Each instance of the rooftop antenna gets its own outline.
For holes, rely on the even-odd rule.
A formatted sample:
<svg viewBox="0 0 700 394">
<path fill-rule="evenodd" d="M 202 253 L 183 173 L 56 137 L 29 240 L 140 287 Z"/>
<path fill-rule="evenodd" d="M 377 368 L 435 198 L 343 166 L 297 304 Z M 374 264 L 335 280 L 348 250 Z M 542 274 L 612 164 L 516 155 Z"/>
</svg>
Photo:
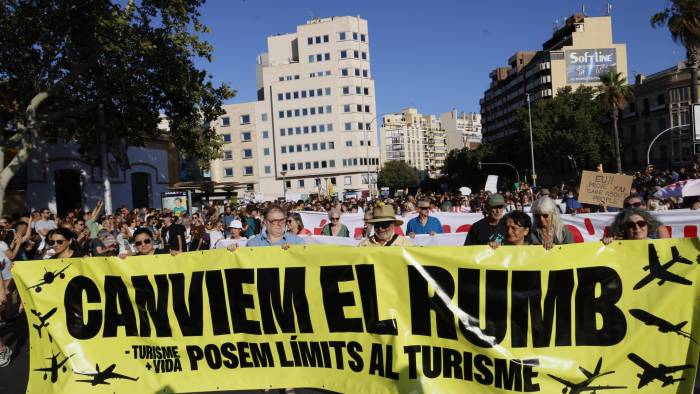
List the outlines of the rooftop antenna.
<svg viewBox="0 0 700 394">
<path fill-rule="evenodd" d="M 585 3 L 583 4 L 582 5 L 582 13 L 585 17 L 586 13 L 586 7 Z"/>
<path fill-rule="evenodd" d="M 612 8 L 612 4 L 610 1 L 607 3 L 606 14 L 604 15 L 609 16 L 611 15 Z"/>
<path fill-rule="evenodd" d="M 559 26 L 559 19 L 555 19 L 553 22 L 553 31 L 556 32 L 558 30 Z"/>
</svg>

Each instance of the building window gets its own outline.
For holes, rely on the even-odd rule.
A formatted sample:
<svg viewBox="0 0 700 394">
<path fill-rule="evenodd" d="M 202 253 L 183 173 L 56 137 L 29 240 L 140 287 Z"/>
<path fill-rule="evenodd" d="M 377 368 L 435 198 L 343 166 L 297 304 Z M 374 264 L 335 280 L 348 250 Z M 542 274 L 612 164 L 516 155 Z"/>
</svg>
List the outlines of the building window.
<svg viewBox="0 0 700 394">
<path fill-rule="evenodd" d="M 327 168 L 327 161 L 323 160 L 322 162 L 321 160 L 321 168 Z"/>
<path fill-rule="evenodd" d="M 330 150 L 334 149 L 334 143 L 335 142 L 332 141 L 328 142 L 328 149 L 332 149 Z"/>
<path fill-rule="evenodd" d="M 353 50 L 353 57 L 356 59 L 360 58 L 359 57 L 359 51 L 355 50 L 354 52 Z"/>
<path fill-rule="evenodd" d="M 352 184 L 352 180 L 351 176 L 345 176 L 344 179 L 344 185 L 347 186 L 351 185 Z"/>
<path fill-rule="evenodd" d="M 329 167 L 334 168 L 335 168 L 335 162 L 334 160 L 330 160 L 329 163 Z"/>
<path fill-rule="evenodd" d="M 347 140 L 346 143 L 346 147 L 352 147 L 352 142 L 351 140 Z"/>
<path fill-rule="evenodd" d="M 285 154 L 286 152 L 287 154 L 287 150 L 286 146 L 282 145 L 284 146 L 281 146 L 281 153 Z"/>
<path fill-rule="evenodd" d="M 251 166 L 248 166 L 244 167 L 244 174 L 245 176 L 249 176 L 253 175 L 253 167 Z"/>
<path fill-rule="evenodd" d="M 366 52 L 362 52 L 362 59 L 365 60 L 367 59 L 367 54 Z"/>
<path fill-rule="evenodd" d="M 344 32 L 340 32 L 339 35 L 339 40 L 341 41 L 346 40 L 346 33 Z"/>
<path fill-rule="evenodd" d="M 349 90 L 350 91 L 348 86 L 344 86 L 342 89 L 342 94 L 346 95 L 349 94 Z"/>
<path fill-rule="evenodd" d="M 250 124 L 250 115 L 246 114 L 240 116 L 240 124 Z"/>
<path fill-rule="evenodd" d="M 244 149 L 242 150 L 243 156 L 243 158 L 246 159 L 252 158 L 252 149 Z"/>
<path fill-rule="evenodd" d="M 349 69 L 345 68 L 341 70 L 341 76 L 348 76 L 348 70 Z"/>
<path fill-rule="evenodd" d="M 265 166 L 264 169 L 264 173 L 266 174 L 270 174 L 271 172 L 271 166 Z"/>
<path fill-rule="evenodd" d="M 308 57 L 308 61 L 309 63 L 313 63 L 315 59 L 315 56 L 313 55 L 309 55 Z"/>
<path fill-rule="evenodd" d="M 294 91 L 293 93 L 293 97 L 294 99 L 298 99 L 299 97 L 299 93 L 298 91 Z"/>
<path fill-rule="evenodd" d="M 224 143 L 230 143 L 231 141 L 231 135 L 229 134 L 222 134 Z"/>
<path fill-rule="evenodd" d="M 364 88 L 364 95 L 369 95 L 369 88 Z"/>
<path fill-rule="evenodd" d="M 366 78 L 368 77 L 368 70 L 364 69 L 362 71 L 362 76 Z"/>
<path fill-rule="evenodd" d="M 230 118 L 228 117 L 223 117 L 222 120 L 222 125 L 223 127 L 227 127 L 230 126 Z"/>
<path fill-rule="evenodd" d="M 223 160 L 232 160 L 232 151 L 228 150 L 224 150 L 226 151 L 223 151 Z"/>
<path fill-rule="evenodd" d="M 345 131 L 351 131 L 352 129 L 352 123 L 348 122 L 347 121 L 344 125 L 345 127 Z"/>
<path fill-rule="evenodd" d="M 278 101 L 283 101 L 284 99 L 284 94 L 282 93 L 278 93 Z"/>
<path fill-rule="evenodd" d="M 315 38 L 315 42 L 316 44 L 320 44 L 321 42 L 321 36 L 316 36 Z"/>
<path fill-rule="evenodd" d="M 279 111 L 278 116 L 280 118 L 284 118 L 285 116 L 283 115 L 285 115 L 284 111 Z"/>
<path fill-rule="evenodd" d="M 287 171 L 288 169 L 288 168 L 287 164 L 282 164 L 282 171 Z"/>
<path fill-rule="evenodd" d="M 333 131 L 333 125 L 331 124 L 327 124 L 326 127 L 326 131 L 331 132 Z"/>
<path fill-rule="evenodd" d="M 324 108 L 326 109 L 326 113 L 332 113 L 332 106 L 330 105 L 328 105 Z"/>
<path fill-rule="evenodd" d="M 359 77 L 360 75 L 360 70 L 359 68 L 355 68 L 354 70 L 355 76 Z"/>
<path fill-rule="evenodd" d="M 305 186 L 304 180 L 302 179 L 303 180 L 299 180 L 298 183 L 299 188 L 304 188 Z"/>
<path fill-rule="evenodd" d="M 263 150 L 264 157 L 265 156 L 269 156 L 270 154 L 270 149 L 266 147 Z"/>
<path fill-rule="evenodd" d="M 329 41 L 329 37 L 328 35 L 324 35 L 323 37 L 323 41 L 324 43 L 328 43 Z"/>
<path fill-rule="evenodd" d="M 349 113 L 350 111 L 350 104 L 345 104 L 343 108 L 343 112 L 345 113 Z"/>
<path fill-rule="evenodd" d="M 358 34 L 357 32 L 353 32 L 352 34 L 353 40 L 357 40 L 358 38 Z"/>
<path fill-rule="evenodd" d="M 347 51 L 348 50 L 344 50 L 340 51 L 340 58 L 343 59 L 347 59 L 348 56 Z"/>
<path fill-rule="evenodd" d="M 242 132 L 241 135 L 241 141 L 243 142 L 247 142 L 251 141 L 251 132 Z"/>
<path fill-rule="evenodd" d="M 285 181 L 286 187 L 287 189 L 291 189 L 291 181 Z"/>
<path fill-rule="evenodd" d="M 296 170 L 296 163 L 290 163 L 289 165 L 290 171 L 292 171 Z"/>
<path fill-rule="evenodd" d="M 291 93 L 292 92 L 286 92 L 285 94 L 285 98 L 286 100 L 290 100 L 292 98 Z"/>
<path fill-rule="evenodd" d="M 312 145 L 312 149 L 313 151 L 317 151 L 318 149 L 318 143 L 313 143 Z"/>
<path fill-rule="evenodd" d="M 319 163 L 318 161 L 314 161 L 313 164 L 314 169 L 318 169 L 319 167 Z"/>
<path fill-rule="evenodd" d="M 366 36 L 365 34 L 361 34 L 360 37 L 360 41 L 365 42 L 366 42 Z"/>
<path fill-rule="evenodd" d="M 228 167 L 230 168 L 224 168 L 224 177 L 233 177 L 234 175 L 233 168 Z"/>
<path fill-rule="evenodd" d="M 313 45 L 313 37 L 308 37 L 307 42 L 308 45 Z"/>
<path fill-rule="evenodd" d="M 262 138 L 264 139 L 268 139 L 269 137 L 269 132 L 267 131 L 263 131 L 262 134 Z"/>
<path fill-rule="evenodd" d="M 267 113 L 262 113 L 261 116 L 261 121 L 265 122 L 266 121 L 268 120 L 268 116 Z"/>
<path fill-rule="evenodd" d="M 325 53 L 324 56 L 324 60 L 328 61 L 329 59 L 330 61 L 330 53 Z"/>
</svg>

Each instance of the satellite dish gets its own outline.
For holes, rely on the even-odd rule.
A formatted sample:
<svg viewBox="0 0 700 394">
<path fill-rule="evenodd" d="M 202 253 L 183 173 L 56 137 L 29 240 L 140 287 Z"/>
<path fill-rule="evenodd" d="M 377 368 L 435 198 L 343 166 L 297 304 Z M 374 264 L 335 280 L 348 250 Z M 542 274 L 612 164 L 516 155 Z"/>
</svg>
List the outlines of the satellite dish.
<svg viewBox="0 0 700 394">
<path fill-rule="evenodd" d="M 468 187 L 463 187 L 459 188 L 460 193 L 464 196 L 470 195 L 472 192 L 472 190 Z"/>
</svg>

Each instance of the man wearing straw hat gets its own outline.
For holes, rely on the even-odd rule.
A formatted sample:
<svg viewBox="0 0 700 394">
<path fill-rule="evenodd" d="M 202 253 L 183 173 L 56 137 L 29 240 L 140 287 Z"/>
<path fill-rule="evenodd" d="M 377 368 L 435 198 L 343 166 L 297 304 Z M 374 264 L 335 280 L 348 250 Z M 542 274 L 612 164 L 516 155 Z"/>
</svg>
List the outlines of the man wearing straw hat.
<svg viewBox="0 0 700 394">
<path fill-rule="evenodd" d="M 412 246 L 412 242 L 407 238 L 395 233 L 395 226 L 399 226 L 404 222 L 396 217 L 393 205 L 383 205 L 375 207 L 372 213 L 372 219 L 366 221 L 373 225 L 373 235 L 362 241 L 358 246 L 364 247 L 367 246 L 372 247 L 395 246 Z"/>
</svg>

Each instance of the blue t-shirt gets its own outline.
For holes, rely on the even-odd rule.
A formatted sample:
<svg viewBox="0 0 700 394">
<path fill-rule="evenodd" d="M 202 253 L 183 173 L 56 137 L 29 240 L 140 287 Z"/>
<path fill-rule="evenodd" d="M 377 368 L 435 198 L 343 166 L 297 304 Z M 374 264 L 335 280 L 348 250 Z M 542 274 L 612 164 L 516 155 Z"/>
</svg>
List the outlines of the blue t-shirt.
<svg viewBox="0 0 700 394">
<path fill-rule="evenodd" d="M 420 215 L 408 221 L 406 231 L 407 235 L 412 232 L 417 235 L 422 234 L 429 234 L 432 232 L 439 234 L 443 233 L 443 229 L 441 223 L 436 217 L 428 216 L 426 224 L 424 226 L 420 221 Z"/>
<path fill-rule="evenodd" d="M 258 235 L 248 240 L 246 246 L 258 247 L 261 246 L 280 246 L 286 243 L 291 245 L 300 244 L 304 244 L 304 240 L 300 237 L 290 232 L 286 232 L 280 240 L 271 244 L 267 236 L 267 231 L 263 231 Z"/>
</svg>

